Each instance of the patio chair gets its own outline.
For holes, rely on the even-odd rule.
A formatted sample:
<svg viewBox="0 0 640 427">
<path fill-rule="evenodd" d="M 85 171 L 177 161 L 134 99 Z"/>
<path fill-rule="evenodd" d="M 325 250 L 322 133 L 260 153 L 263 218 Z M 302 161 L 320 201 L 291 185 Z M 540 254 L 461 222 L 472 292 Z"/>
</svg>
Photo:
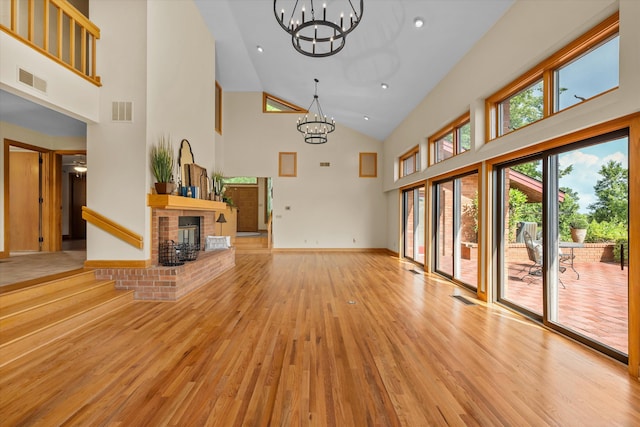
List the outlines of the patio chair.
<svg viewBox="0 0 640 427">
<path fill-rule="evenodd" d="M 522 279 L 527 276 L 535 276 L 540 277 L 542 274 L 542 245 L 534 242 L 531 236 L 528 231 L 523 231 L 524 242 L 526 247 L 529 260 L 533 262 L 533 264 L 529 266 L 528 272 Z"/>
<path fill-rule="evenodd" d="M 528 231 L 524 231 L 523 234 L 529 260 L 533 262 L 533 264 L 529 266 L 528 273 L 520 279 L 523 280 L 526 276 L 538 277 L 542 277 L 542 258 L 543 248 L 541 243 L 534 242 Z M 562 273 L 567 270 L 565 266 L 559 266 L 559 272 Z M 558 279 L 563 288 L 567 288 L 559 277 Z M 561 263 L 564 255 L 559 253 L 560 261 Z M 568 261 L 571 258 L 567 258 Z"/>
</svg>

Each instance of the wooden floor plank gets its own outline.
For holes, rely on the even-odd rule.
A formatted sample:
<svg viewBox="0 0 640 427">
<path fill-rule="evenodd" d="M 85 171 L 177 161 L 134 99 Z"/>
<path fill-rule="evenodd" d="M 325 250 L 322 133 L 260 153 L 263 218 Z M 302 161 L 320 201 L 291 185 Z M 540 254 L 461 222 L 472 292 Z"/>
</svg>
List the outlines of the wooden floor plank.
<svg viewBox="0 0 640 427">
<path fill-rule="evenodd" d="M 626 367 L 502 308 L 480 303 L 470 307 L 451 297 L 454 293 L 472 296 L 445 281 L 409 272 L 411 266 L 381 253 L 288 253 L 237 255 L 236 267 L 177 302 L 136 302 L 0 368 L 0 418 L 7 425 L 129 425 L 294 426 L 583 425 L 640 425 L 640 382 L 628 376 Z"/>
</svg>

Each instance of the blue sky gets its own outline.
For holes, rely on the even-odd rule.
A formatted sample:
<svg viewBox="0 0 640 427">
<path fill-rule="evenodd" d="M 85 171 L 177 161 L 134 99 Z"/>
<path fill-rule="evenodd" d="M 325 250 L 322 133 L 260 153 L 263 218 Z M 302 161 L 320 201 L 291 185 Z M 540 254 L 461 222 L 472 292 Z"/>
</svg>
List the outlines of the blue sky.
<svg viewBox="0 0 640 427">
<path fill-rule="evenodd" d="M 559 94 L 559 111 L 582 101 L 576 97 L 588 99 L 619 85 L 619 37 L 615 37 L 593 50 L 561 68 L 557 72 L 557 85 L 564 90 Z"/>
<path fill-rule="evenodd" d="M 622 163 L 623 167 L 628 169 L 628 137 L 605 143 L 595 145 L 564 153 L 559 155 L 559 160 L 560 168 L 563 169 L 572 164 L 574 169 L 572 173 L 560 179 L 559 184 L 560 187 L 568 187 L 578 192 L 580 208 L 580 213 L 587 213 L 589 204 L 595 203 L 596 199 L 593 187 L 602 176 L 598 173 L 602 165 L 612 160 Z"/>
</svg>

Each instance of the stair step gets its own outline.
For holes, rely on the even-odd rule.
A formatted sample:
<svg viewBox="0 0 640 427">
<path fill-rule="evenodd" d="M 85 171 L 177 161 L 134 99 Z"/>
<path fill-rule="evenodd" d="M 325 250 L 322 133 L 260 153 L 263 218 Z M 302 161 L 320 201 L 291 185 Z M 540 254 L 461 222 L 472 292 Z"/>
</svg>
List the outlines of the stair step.
<svg viewBox="0 0 640 427">
<path fill-rule="evenodd" d="M 114 282 L 109 280 L 94 280 L 92 282 L 77 284 L 65 289 L 57 289 L 49 295 L 42 295 L 29 301 L 23 301 L 7 307 L 0 307 L 0 330 L 5 331 L 14 325 L 22 325 L 41 318 L 46 318 L 59 312 L 63 312 L 71 308 L 76 305 L 87 303 L 104 294 L 114 290 Z"/>
<path fill-rule="evenodd" d="M 87 281 L 76 283 L 71 282 L 68 287 L 54 286 L 50 287 L 51 292 L 38 295 L 33 293 L 33 298 L 26 300 L 18 300 L 11 304 L 4 305 L 4 300 L 0 297 L 0 322 L 4 319 L 39 308 L 43 308 L 49 305 L 52 309 L 63 308 L 66 304 L 70 304 L 83 298 L 88 299 L 90 294 L 98 294 L 107 289 L 113 289 L 113 282 L 106 280 L 97 280 L 92 277 L 86 277 Z M 47 288 L 42 286 L 40 290 L 43 290 Z"/>
<path fill-rule="evenodd" d="M 88 300 L 50 314 L 43 318 L 36 318 L 23 324 L 15 325 L 6 329 L 0 327 L 0 367 L 26 354 L 74 331 L 100 318 L 109 313 L 133 302 L 134 291 L 127 291 L 112 289 Z"/>
<path fill-rule="evenodd" d="M 69 276 L 62 277 L 47 281 L 24 288 L 12 290 L 7 292 L 0 293 L 0 308 L 7 307 L 22 302 L 27 301 L 49 294 L 58 290 L 63 289 L 75 284 L 84 283 L 95 279 L 95 273 L 92 269 Z"/>
<path fill-rule="evenodd" d="M 271 249 L 266 247 L 262 248 L 250 247 L 236 247 L 236 254 L 260 254 L 271 253 L 272 251 Z"/>
<path fill-rule="evenodd" d="M 73 331 L 94 321 L 99 318 L 132 302 L 134 291 L 115 290 L 114 281 L 96 279 L 94 271 L 88 270 L 64 277 L 59 277 L 23 288 L 13 289 L 0 294 L 0 367 Z"/>
</svg>

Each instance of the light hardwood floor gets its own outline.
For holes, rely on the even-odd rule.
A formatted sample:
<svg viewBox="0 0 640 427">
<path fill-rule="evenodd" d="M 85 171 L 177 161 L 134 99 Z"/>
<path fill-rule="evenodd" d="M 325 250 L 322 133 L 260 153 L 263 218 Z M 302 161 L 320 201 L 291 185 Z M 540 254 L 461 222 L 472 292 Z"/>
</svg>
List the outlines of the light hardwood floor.
<svg viewBox="0 0 640 427">
<path fill-rule="evenodd" d="M 444 281 L 408 271 L 414 267 L 383 253 L 280 253 L 237 255 L 237 266 L 207 286 L 174 303 L 136 302 L 95 323 L 0 369 L 0 419 L 3 425 L 64 425 L 295 426 L 438 426 L 443 425 L 576 426 L 640 425 L 640 382 L 628 376 L 626 367 L 497 306 L 466 305 L 450 295 L 468 293 Z"/>
</svg>

